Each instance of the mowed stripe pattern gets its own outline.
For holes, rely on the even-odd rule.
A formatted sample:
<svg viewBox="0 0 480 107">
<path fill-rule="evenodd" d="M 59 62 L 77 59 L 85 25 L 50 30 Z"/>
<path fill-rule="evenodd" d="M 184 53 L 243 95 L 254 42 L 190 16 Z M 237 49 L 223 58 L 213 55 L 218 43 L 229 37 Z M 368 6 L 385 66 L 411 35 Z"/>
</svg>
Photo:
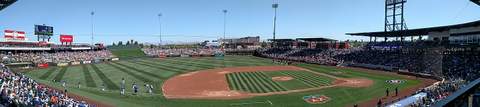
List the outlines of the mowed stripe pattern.
<svg viewBox="0 0 480 107">
<path fill-rule="evenodd" d="M 230 89 L 235 90 L 253 93 L 260 93 L 277 92 L 281 91 L 294 90 L 286 88 L 282 82 L 273 81 L 271 76 L 268 75 L 264 72 L 233 72 L 235 73 L 230 73 L 226 74 L 226 77 L 229 84 Z M 293 77 L 294 79 L 293 81 L 297 84 L 303 84 L 308 87 L 302 87 L 305 88 L 312 88 L 331 85 L 332 79 L 330 78 L 317 75 L 304 71 L 272 71 L 275 72 L 279 72 L 281 75 Z M 296 88 L 294 89 L 303 88 L 301 87 L 289 87 L 292 88 Z"/>
<path fill-rule="evenodd" d="M 300 81 L 304 84 L 312 88 L 315 87 L 331 85 L 331 80 L 330 80 L 325 77 L 321 77 L 317 75 L 312 75 L 311 73 L 305 72 L 295 72 L 285 71 L 281 71 L 282 74 L 290 76 L 296 79 L 296 80 Z"/>
<path fill-rule="evenodd" d="M 120 83 L 122 78 L 126 78 L 126 91 L 132 92 L 131 85 L 135 82 L 139 85 L 141 85 L 141 92 L 145 91 L 144 83 L 153 84 L 155 89 L 153 93 L 160 94 L 162 93 L 161 86 L 164 81 L 173 76 L 194 71 L 208 69 L 226 67 L 249 66 L 274 65 L 269 59 L 258 58 L 250 56 L 232 56 L 220 59 L 212 57 L 190 58 L 177 58 L 155 59 L 149 59 L 145 58 L 124 60 L 113 62 L 107 62 L 99 64 L 91 64 L 75 66 L 61 67 L 55 67 L 37 70 L 33 72 L 28 72 L 28 75 L 36 78 L 42 80 L 50 81 L 54 80 L 59 81 L 66 81 L 68 86 L 76 86 L 77 83 L 81 83 L 82 86 L 88 86 L 84 89 L 89 89 L 97 91 L 104 87 L 110 91 L 116 91 L 120 90 Z M 264 87 L 266 89 L 256 89 L 260 92 L 276 91 L 287 90 L 280 88 L 277 83 L 276 85 Z M 260 80 L 256 82 L 264 82 L 268 80 Z"/>
<path fill-rule="evenodd" d="M 231 89 L 236 90 L 254 93 L 261 93 L 276 92 L 289 90 L 278 83 L 272 80 L 262 72 L 233 72 L 235 73 L 230 73 L 225 76 L 227 76 L 227 80 Z"/>
</svg>

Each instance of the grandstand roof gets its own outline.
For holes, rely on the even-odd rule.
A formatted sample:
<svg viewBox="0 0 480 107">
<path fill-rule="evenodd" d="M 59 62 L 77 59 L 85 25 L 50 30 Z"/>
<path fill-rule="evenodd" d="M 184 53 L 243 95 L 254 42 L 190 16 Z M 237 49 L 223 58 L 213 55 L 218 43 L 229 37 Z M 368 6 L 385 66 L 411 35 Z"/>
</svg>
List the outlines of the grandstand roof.
<svg viewBox="0 0 480 107">
<path fill-rule="evenodd" d="M 18 0 L 0 0 L 0 11 L 12 4 Z"/>
<path fill-rule="evenodd" d="M 268 41 L 282 42 L 292 41 L 296 41 L 293 39 L 274 39 L 276 40 L 272 39 L 268 39 Z"/>
<path fill-rule="evenodd" d="M 470 0 L 473 2 L 480 6 L 480 0 Z"/>
<path fill-rule="evenodd" d="M 465 23 L 454 25 L 443 26 L 435 27 L 423 28 L 407 30 L 403 31 L 387 32 L 372 32 L 354 33 L 346 33 L 347 35 L 358 36 L 362 36 L 381 37 L 391 37 L 410 36 L 415 36 L 424 35 L 428 35 L 429 32 L 441 31 L 445 31 L 447 30 L 460 28 L 471 27 L 480 26 L 480 20 L 476 21 Z"/>
<path fill-rule="evenodd" d="M 297 38 L 296 40 L 311 41 L 319 42 L 332 41 L 337 41 L 337 40 L 326 38 Z"/>
</svg>

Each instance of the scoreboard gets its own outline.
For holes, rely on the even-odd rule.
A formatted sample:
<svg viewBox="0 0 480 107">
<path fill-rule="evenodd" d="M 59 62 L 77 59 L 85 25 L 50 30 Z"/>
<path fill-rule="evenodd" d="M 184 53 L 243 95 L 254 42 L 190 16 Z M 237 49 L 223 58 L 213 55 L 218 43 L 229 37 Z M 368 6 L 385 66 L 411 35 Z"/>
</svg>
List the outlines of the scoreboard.
<svg viewBox="0 0 480 107">
<path fill-rule="evenodd" d="M 42 35 L 49 36 L 53 36 L 53 27 L 49 26 L 41 25 L 35 25 L 35 35 Z"/>
</svg>

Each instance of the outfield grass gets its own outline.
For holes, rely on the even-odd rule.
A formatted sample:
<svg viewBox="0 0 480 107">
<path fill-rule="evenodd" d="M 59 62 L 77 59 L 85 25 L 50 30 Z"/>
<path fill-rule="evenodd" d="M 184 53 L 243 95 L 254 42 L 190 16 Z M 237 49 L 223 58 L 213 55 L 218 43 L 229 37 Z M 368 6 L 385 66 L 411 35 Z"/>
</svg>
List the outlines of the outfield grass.
<svg viewBox="0 0 480 107">
<path fill-rule="evenodd" d="M 143 51 L 142 51 L 140 47 L 136 46 L 117 46 L 115 47 L 109 47 L 108 50 L 112 52 L 111 53 L 117 57 L 124 59 L 125 58 L 134 58 L 145 57 L 145 55 Z"/>
<path fill-rule="evenodd" d="M 293 93 L 285 95 L 278 95 L 254 97 L 249 99 L 231 100 L 169 100 L 164 98 L 161 92 L 161 86 L 165 80 L 173 76 L 198 70 L 226 67 L 245 66 L 257 66 L 274 65 L 270 59 L 266 59 L 249 56 L 227 56 L 223 58 L 208 57 L 198 58 L 168 58 L 163 60 L 142 58 L 140 59 L 131 59 L 108 63 L 83 65 L 66 67 L 56 67 L 34 70 L 24 73 L 28 76 L 42 83 L 45 83 L 61 89 L 60 83 L 53 83 L 52 80 L 62 80 L 67 81 L 67 86 L 70 92 L 113 105 L 123 107 L 143 106 L 162 107 L 190 107 L 194 106 L 199 107 L 210 107 L 251 106 L 256 107 L 275 106 L 306 107 L 311 106 L 334 107 L 351 105 L 372 99 L 372 98 L 383 96 L 386 87 L 404 89 L 421 83 L 417 80 L 407 80 L 404 84 L 396 85 L 392 85 L 385 82 L 387 80 L 398 79 L 402 79 L 401 77 L 392 75 L 382 75 L 365 72 L 361 72 L 350 69 L 338 69 L 334 67 L 306 64 L 300 64 L 294 65 L 315 71 L 328 74 L 344 78 L 367 78 L 374 81 L 374 85 L 366 88 L 357 88 L 337 87 L 305 92 Z M 326 85 L 333 80 L 326 78 L 319 78 L 303 72 L 297 73 L 286 71 L 281 72 L 261 72 L 233 74 L 229 74 L 229 81 L 241 78 L 243 82 L 236 82 L 236 86 L 230 86 L 234 89 L 248 89 L 252 92 L 266 92 L 293 89 L 291 87 L 306 87 Z M 323 104 L 309 104 L 303 101 L 302 96 L 320 94 L 333 98 L 332 100 Z M 276 75 L 288 75 L 299 79 L 291 83 L 283 82 L 278 83 L 280 87 L 275 86 L 271 81 L 264 79 Z M 121 96 L 119 93 L 120 82 L 122 78 L 126 78 L 126 86 L 129 96 Z M 134 82 L 139 84 L 142 94 L 135 96 L 132 95 L 131 84 Z M 154 84 L 154 95 L 145 94 L 144 83 Z M 77 83 L 83 84 L 81 89 L 75 88 Z M 108 91 L 101 92 L 102 85 L 106 87 Z"/>
</svg>

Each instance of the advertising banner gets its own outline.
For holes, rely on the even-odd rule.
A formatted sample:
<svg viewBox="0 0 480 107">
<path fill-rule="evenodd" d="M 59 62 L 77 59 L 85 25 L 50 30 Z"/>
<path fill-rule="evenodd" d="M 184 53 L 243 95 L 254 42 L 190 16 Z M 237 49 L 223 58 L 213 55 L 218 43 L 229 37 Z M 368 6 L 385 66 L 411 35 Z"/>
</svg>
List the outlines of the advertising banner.
<svg viewBox="0 0 480 107">
<path fill-rule="evenodd" d="M 68 63 L 57 63 L 57 66 L 68 66 Z"/>
<path fill-rule="evenodd" d="M 71 62 L 71 65 L 79 65 L 81 63 L 79 62 Z"/>
<path fill-rule="evenodd" d="M 83 64 L 90 64 L 92 62 L 90 61 L 83 61 Z"/>
<path fill-rule="evenodd" d="M 114 61 L 118 61 L 120 59 L 118 58 L 113 58 L 110 60 Z"/>
<path fill-rule="evenodd" d="M 69 43 L 73 42 L 73 35 L 60 35 L 60 42 L 64 43 L 63 42 Z"/>
<path fill-rule="evenodd" d="M 49 66 L 49 64 L 47 63 L 44 63 L 36 65 L 40 68 L 48 68 Z"/>
</svg>

